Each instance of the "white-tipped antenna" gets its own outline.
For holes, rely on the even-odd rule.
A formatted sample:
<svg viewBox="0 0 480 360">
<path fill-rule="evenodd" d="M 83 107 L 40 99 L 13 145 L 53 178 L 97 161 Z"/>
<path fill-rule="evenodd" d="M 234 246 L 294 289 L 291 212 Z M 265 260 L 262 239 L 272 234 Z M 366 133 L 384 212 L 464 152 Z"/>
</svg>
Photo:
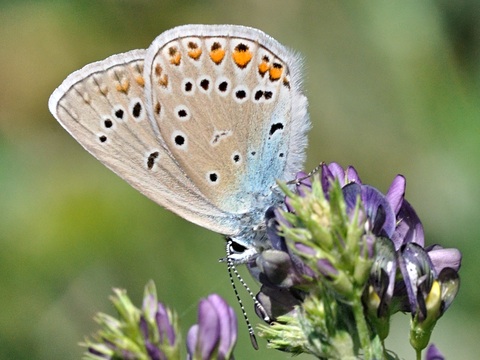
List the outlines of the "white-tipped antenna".
<svg viewBox="0 0 480 360">
<path fill-rule="evenodd" d="M 264 321 L 269 322 L 271 321 L 266 312 L 264 308 L 258 301 L 255 296 L 236 269 L 235 265 L 230 257 L 231 253 L 231 249 L 232 241 L 228 240 L 226 244 L 226 259 L 227 267 L 229 278 L 237 300 L 241 309 L 244 319 L 246 323 L 252 345 L 254 349 L 258 350 L 258 345 L 255 334 L 254 330 L 249 320 L 245 309 L 242 301 L 236 287 L 232 273 L 235 274 L 236 278 L 237 278 L 253 300 L 256 307 L 263 316 Z"/>
<path fill-rule="evenodd" d="M 311 177 L 317 173 L 321 168 L 321 167 L 324 163 L 325 162 L 321 162 L 320 164 L 311 171 L 305 176 L 300 178 L 296 178 L 288 181 L 287 180 L 286 185 L 297 185 L 301 183 L 301 181 L 302 181 Z M 271 189 L 275 189 L 279 187 L 278 184 L 274 184 L 271 188 Z"/>
<path fill-rule="evenodd" d="M 311 177 L 319 171 L 324 163 L 325 162 L 321 162 L 320 164 L 311 171 L 305 176 L 301 178 L 297 178 L 289 181 L 288 180 L 287 185 L 298 184 L 302 181 Z"/>
</svg>

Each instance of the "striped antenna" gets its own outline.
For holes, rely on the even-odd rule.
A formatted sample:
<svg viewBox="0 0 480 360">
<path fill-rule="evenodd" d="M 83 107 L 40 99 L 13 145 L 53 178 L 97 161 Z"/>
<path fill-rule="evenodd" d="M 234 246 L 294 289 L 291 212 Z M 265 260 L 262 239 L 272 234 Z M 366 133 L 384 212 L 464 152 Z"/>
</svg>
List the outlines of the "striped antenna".
<svg viewBox="0 0 480 360">
<path fill-rule="evenodd" d="M 259 302 L 251 290 L 238 272 L 233 261 L 230 257 L 231 253 L 231 248 L 233 241 L 229 239 L 226 244 L 226 258 L 221 260 L 226 261 L 229 278 L 237 300 L 241 309 L 244 319 L 246 323 L 252 345 L 254 349 L 258 350 L 258 345 L 255 334 L 254 330 L 249 320 L 245 309 L 242 301 L 236 287 L 233 275 L 234 274 L 253 300 L 256 308 L 262 315 L 264 321 L 269 322 L 271 321 L 264 308 Z"/>
</svg>

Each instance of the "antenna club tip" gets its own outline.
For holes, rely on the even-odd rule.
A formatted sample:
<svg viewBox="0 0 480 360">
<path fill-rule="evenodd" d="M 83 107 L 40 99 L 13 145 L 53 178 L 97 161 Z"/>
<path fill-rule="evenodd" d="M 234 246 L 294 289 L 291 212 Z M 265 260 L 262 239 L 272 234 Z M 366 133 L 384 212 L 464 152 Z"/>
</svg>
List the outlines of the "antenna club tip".
<svg viewBox="0 0 480 360">
<path fill-rule="evenodd" d="M 258 343 L 255 335 L 252 331 L 250 334 L 250 338 L 251 342 L 252 345 L 255 350 L 259 350 Z"/>
</svg>

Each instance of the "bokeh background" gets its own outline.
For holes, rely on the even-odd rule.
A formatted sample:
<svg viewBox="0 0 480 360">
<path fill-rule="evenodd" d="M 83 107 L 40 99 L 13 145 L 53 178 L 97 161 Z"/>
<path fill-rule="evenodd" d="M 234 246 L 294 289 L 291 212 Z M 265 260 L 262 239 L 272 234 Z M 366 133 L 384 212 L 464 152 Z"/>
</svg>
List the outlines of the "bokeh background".
<svg viewBox="0 0 480 360">
<path fill-rule="evenodd" d="M 195 322 L 197 299 L 216 291 L 236 307 L 224 266 L 216 261 L 225 254 L 222 237 L 190 224 L 154 204 L 128 186 L 79 146 L 56 122 L 47 109 L 47 98 L 68 74 L 90 62 L 132 49 L 146 46 L 164 30 L 185 23 L 232 23 L 258 27 L 305 56 L 305 82 L 313 125 L 310 135 L 307 170 L 324 160 L 355 165 L 364 180 L 385 192 L 397 172 L 407 176 L 407 196 L 425 225 L 427 242 L 460 248 L 464 255 L 461 290 L 456 301 L 438 324 L 432 339 L 450 359 L 477 359 L 479 352 L 480 288 L 478 263 L 480 255 L 480 198 L 478 182 L 480 175 L 480 5 L 478 1 L 318 1 L 298 0 L 192 1 L 93 0 L 89 1 L 0 1 L 0 359 L 80 359 L 83 350 L 76 344 L 98 328 L 91 317 L 98 311 L 115 313 L 108 299 L 113 287 L 126 288 L 138 305 L 148 278 L 156 281 L 160 299 L 177 310 L 184 331 Z M 415 357 L 408 343 L 408 316 L 396 315 L 388 345 L 406 360 Z M 240 321 L 240 338 L 235 355 L 239 359 L 285 359 L 291 356 L 265 349 L 255 352 L 250 346 L 244 324 Z M 252 320 L 256 320 L 247 296 L 243 296 Z"/>
</svg>

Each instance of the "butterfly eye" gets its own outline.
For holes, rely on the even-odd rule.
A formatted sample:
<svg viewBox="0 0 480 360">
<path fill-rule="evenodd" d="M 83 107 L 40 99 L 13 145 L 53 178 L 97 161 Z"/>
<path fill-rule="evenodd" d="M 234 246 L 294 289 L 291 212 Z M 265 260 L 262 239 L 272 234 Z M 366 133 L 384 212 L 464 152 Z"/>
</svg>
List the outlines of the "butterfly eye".
<svg viewBox="0 0 480 360">
<path fill-rule="evenodd" d="M 230 252 L 234 254 L 240 254 L 246 251 L 247 249 L 246 247 L 230 239 L 229 244 L 230 242 Z"/>
</svg>

